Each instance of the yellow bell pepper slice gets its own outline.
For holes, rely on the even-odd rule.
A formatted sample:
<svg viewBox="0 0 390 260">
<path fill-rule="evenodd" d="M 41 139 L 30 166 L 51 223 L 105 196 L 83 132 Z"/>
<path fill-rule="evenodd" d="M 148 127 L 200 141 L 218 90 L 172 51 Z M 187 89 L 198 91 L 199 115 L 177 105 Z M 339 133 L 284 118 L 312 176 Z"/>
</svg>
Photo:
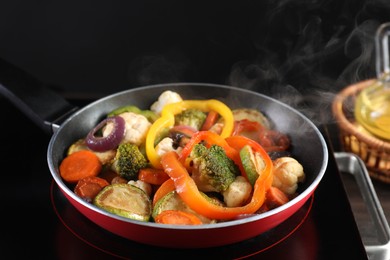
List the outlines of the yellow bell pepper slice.
<svg viewBox="0 0 390 260">
<path fill-rule="evenodd" d="M 186 100 L 179 102 L 166 105 L 163 109 L 161 113 L 161 117 L 156 120 L 152 125 L 149 130 L 146 139 L 146 153 L 148 158 L 150 162 L 153 167 L 161 169 L 162 167 L 160 160 L 160 157 L 157 153 L 154 146 L 155 140 L 159 132 L 166 128 L 174 127 L 175 115 L 180 113 L 187 109 L 198 109 L 204 112 L 208 112 L 213 110 L 219 113 L 224 120 L 224 125 L 222 131 L 220 135 L 223 138 L 229 137 L 233 131 L 234 123 L 234 119 L 233 114 L 230 108 L 222 102 L 218 100 L 212 99 L 207 100 Z"/>
</svg>

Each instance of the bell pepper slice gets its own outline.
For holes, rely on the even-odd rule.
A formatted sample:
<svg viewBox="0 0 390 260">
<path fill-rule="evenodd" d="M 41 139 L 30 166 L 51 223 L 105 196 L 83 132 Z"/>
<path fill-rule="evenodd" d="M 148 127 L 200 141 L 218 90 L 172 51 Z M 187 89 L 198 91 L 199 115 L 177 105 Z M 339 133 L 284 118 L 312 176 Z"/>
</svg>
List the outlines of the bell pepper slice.
<svg viewBox="0 0 390 260">
<path fill-rule="evenodd" d="M 184 166 L 179 160 L 178 155 L 174 152 L 168 152 L 162 156 L 161 161 L 163 168 L 173 181 L 175 185 L 176 191 L 184 202 L 195 211 L 200 214 L 211 219 L 224 220 L 233 219 L 244 214 L 253 214 L 262 206 L 265 200 L 266 191 L 271 187 L 272 181 L 272 174 L 273 166 L 272 161 L 264 149 L 257 143 L 247 138 L 238 136 L 239 137 L 231 137 L 227 138 L 227 142 L 238 148 L 243 146 L 244 144 L 248 144 L 262 155 L 265 162 L 266 166 L 259 176 L 255 183 L 252 197 L 250 202 L 243 206 L 239 207 L 225 207 L 213 204 L 204 197 L 199 191 L 195 183 Z"/>
<path fill-rule="evenodd" d="M 175 190 L 174 182 L 169 177 L 169 179 L 164 182 L 164 183 L 159 186 L 155 193 L 153 197 L 152 204 L 154 207 L 157 202 L 157 201 L 163 197 L 168 193 L 174 190 Z"/>
<path fill-rule="evenodd" d="M 179 102 L 166 105 L 163 109 L 161 113 L 161 117 L 154 122 L 150 128 L 147 135 L 145 147 L 147 156 L 152 166 L 156 168 L 162 168 L 160 158 L 155 149 L 154 142 L 157 136 L 157 134 L 165 128 L 171 128 L 174 124 L 174 116 L 178 114 L 187 109 L 193 108 L 198 109 L 205 112 L 212 111 L 216 111 L 224 120 L 224 126 L 220 135 L 221 137 L 225 138 L 231 135 L 234 125 L 234 121 L 233 114 L 230 108 L 220 101 L 213 99 L 207 100 L 186 100 Z"/>
</svg>

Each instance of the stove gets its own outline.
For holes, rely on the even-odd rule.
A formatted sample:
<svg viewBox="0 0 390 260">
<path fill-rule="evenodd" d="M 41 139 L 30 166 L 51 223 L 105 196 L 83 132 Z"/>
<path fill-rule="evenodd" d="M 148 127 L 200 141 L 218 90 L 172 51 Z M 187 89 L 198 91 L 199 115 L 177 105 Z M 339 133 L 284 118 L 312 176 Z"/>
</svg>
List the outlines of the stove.
<svg viewBox="0 0 390 260">
<path fill-rule="evenodd" d="M 0 108 L 3 113 L 1 132 L 3 139 L 2 148 L 3 184 L 4 199 L 2 204 L 6 227 L 5 242 L 0 246 L 3 254 L 11 255 L 16 259 L 22 258 L 67 259 L 139 259 L 147 256 L 173 258 L 187 256 L 195 256 L 200 258 L 261 259 L 347 259 L 367 259 L 367 255 L 352 212 L 331 147 L 329 143 L 329 161 L 326 173 L 315 192 L 302 208 L 285 222 L 270 231 L 249 240 L 226 246 L 202 249 L 170 249 L 136 243 L 115 235 L 104 230 L 87 219 L 68 203 L 52 179 L 46 160 L 47 147 L 51 136 L 45 133 L 6 99 L 0 97 Z M 88 104 L 91 100 L 69 100 L 82 106 Z M 329 140 L 328 132 L 323 128 L 322 133 Z"/>
<path fill-rule="evenodd" d="M 138 86 L 177 81 L 218 83 L 244 87 L 295 103 L 301 101 L 290 97 L 297 92 L 313 94 L 313 105 L 323 110 L 323 101 L 348 83 L 375 75 L 373 36 L 377 25 L 388 20 L 390 5 L 384 1 L 317 1 L 310 6 L 304 1 L 224 1 L 223 5 L 215 3 L 188 2 L 185 6 L 178 1 L 146 1 L 142 2 L 120 1 L 107 5 L 105 1 L 95 2 L 92 13 L 89 1 L 63 4 L 2 1 L 0 57 L 28 71 L 68 98 L 69 102 L 81 107 L 102 96 L 122 90 L 128 86 Z M 47 149 L 51 136 L 43 131 L 6 99 L 0 95 L 0 107 L 3 118 L 0 129 L 1 142 L 2 202 L 4 242 L 0 247 L 4 255 L 11 255 L 16 259 L 136 259 L 156 256 L 170 258 L 192 256 L 208 258 L 253 259 L 368 259 L 352 210 L 333 152 L 331 141 L 337 135 L 328 133 L 327 125 L 321 129 L 329 145 L 329 163 L 325 175 L 314 194 L 302 208 L 284 223 L 258 237 L 229 246 L 194 250 L 158 248 L 133 242 L 107 232 L 85 218 L 66 201 L 52 180 L 47 163 Z M 30 87 L 40 83 L 17 73 L 11 77 L 11 82 L 22 86 L 22 92 L 35 91 Z M 0 82 L 14 72 L 10 65 L 0 60 Z M 383 186 L 384 196 L 387 202 L 388 187 Z M 310 106 L 310 113 L 316 114 Z"/>
</svg>

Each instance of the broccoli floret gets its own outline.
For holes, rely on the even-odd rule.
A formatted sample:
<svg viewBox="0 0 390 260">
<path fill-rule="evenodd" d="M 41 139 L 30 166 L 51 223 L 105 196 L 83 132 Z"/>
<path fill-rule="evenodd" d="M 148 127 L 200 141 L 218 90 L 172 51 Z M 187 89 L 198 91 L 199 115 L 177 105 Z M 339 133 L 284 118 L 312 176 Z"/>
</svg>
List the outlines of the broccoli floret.
<svg viewBox="0 0 390 260">
<path fill-rule="evenodd" d="M 204 192 L 221 192 L 226 190 L 240 172 L 238 167 L 226 154 L 222 147 L 216 145 L 212 145 L 208 150 L 203 144 L 198 144 L 194 146 L 190 156 L 193 162 L 193 168 L 192 177 L 200 190 Z"/>
<path fill-rule="evenodd" d="M 184 125 L 192 127 L 198 130 L 201 128 L 207 116 L 207 114 L 197 109 L 187 109 L 175 116 L 175 125 Z"/>
<path fill-rule="evenodd" d="M 136 180 L 138 176 L 138 171 L 142 168 L 147 167 L 148 163 L 146 159 L 137 146 L 133 144 L 129 143 L 124 143 L 119 145 L 117 151 L 116 155 L 112 164 L 112 169 L 116 172 L 122 177 L 128 180 Z"/>
</svg>

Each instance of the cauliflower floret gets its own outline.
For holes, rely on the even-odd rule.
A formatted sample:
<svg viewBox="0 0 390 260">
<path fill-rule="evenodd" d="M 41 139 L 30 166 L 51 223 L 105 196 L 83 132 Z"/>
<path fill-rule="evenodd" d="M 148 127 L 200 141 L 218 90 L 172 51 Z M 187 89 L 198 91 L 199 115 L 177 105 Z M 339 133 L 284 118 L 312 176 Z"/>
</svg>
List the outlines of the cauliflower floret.
<svg viewBox="0 0 390 260">
<path fill-rule="evenodd" d="M 160 157 L 166 153 L 170 151 L 176 151 L 173 147 L 173 139 L 169 137 L 165 137 L 159 142 L 155 148 L 157 155 Z"/>
<path fill-rule="evenodd" d="M 151 126 L 151 124 L 145 116 L 131 112 L 126 112 L 119 114 L 125 121 L 125 135 L 121 143 L 130 143 L 134 144 L 138 146 L 144 142 L 145 142 L 146 136 L 148 131 Z M 103 136 L 107 136 L 112 130 L 113 124 L 109 122 L 103 130 Z"/>
<path fill-rule="evenodd" d="M 183 101 L 183 100 L 179 94 L 175 92 L 171 91 L 167 90 L 169 91 L 165 91 L 159 96 L 158 100 L 151 105 L 150 110 L 160 115 L 162 110 L 165 105 L 178 102 Z"/>
<path fill-rule="evenodd" d="M 213 132 L 219 134 L 221 134 L 224 126 L 224 123 L 219 122 L 215 124 L 207 131 Z"/>
<path fill-rule="evenodd" d="M 235 207 L 244 205 L 250 197 L 252 189 L 252 187 L 250 183 L 242 176 L 237 176 L 236 178 L 229 186 L 226 190 L 222 192 L 223 198 L 224 196 L 224 201 L 228 207 Z"/>
<path fill-rule="evenodd" d="M 152 188 L 151 184 L 145 182 L 140 180 L 134 181 L 135 180 L 131 180 L 127 183 L 129 184 L 137 187 L 141 189 L 150 197 L 152 193 Z"/>
<path fill-rule="evenodd" d="M 116 152 L 116 150 L 112 149 L 114 150 L 109 150 L 102 152 L 91 151 L 95 153 L 99 159 L 99 160 L 103 165 L 107 164 L 112 161 L 112 160 L 115 156 Z M 90 150 L 89 147 L 88 150 Z"/>
<path fill-rule="evenodd" d="M 273 161 L 274 166 L 273 175 L 273 182 L 272 186 L 274 186 L 280 189 L 285 193 L 291 195 L 295 193 L 298 186 L 298 182 L 303 182 L 305 178 L 305 174 L 302 165 L 295 159 L 291 157 L 280 157 Z"/>
</svg>

